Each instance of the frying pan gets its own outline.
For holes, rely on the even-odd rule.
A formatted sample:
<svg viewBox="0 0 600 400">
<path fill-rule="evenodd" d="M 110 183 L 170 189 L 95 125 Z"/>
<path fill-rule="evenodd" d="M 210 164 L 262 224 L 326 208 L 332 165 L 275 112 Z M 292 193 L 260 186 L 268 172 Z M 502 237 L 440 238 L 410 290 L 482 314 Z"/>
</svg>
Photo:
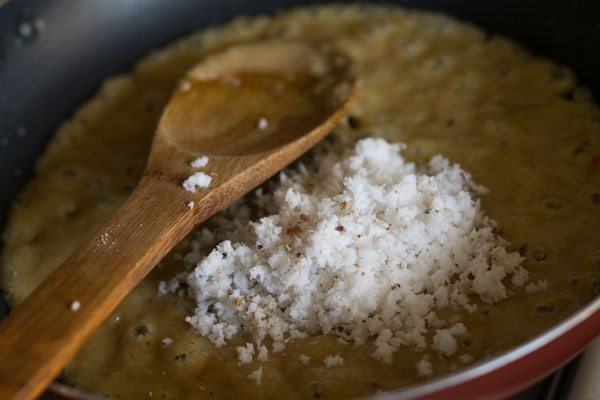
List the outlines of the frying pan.
<svg viewBox="0 0 600 400">
<path fill-rule="evenodd" d="M 97 89 L 102 80 L 111 75 L 128 71 L 136 61 L 150 50 L 204 26 L 222 23 L 236 16 L 275 12 L 288 7 L 327 1 L 279 0 L 98 0 L 94 1 L 54 0 L 0 0 L 0 229 L 4 224 L 10 203 L 31 174 L 34 163 L 54 129 Z M 600 2 L 567 0 L 537 1 L 509 0 L 402 0 L 395 2 L 405 7 L 440 11 L 477 24 L 491 33 L 498 33 L 514 38 L 535 53 L 549 57 L 574 69 L 581 83 L 589 87 L 598 96 L 600 89 Z M 576 314 L 545 333 L 506 353 L 435 381 L 381 396 L 385 398 L 461 399 L 505 398 L 541 379 L 577 355 L 600 331 L 600 298 L 596 298 Z M 81 399 L 90 397 L 63 385 L 55 384 L 44 396 L 48 399 Z M 6 315 L 6 306 L 1 304 L 0 312 Z"/>
</svg>

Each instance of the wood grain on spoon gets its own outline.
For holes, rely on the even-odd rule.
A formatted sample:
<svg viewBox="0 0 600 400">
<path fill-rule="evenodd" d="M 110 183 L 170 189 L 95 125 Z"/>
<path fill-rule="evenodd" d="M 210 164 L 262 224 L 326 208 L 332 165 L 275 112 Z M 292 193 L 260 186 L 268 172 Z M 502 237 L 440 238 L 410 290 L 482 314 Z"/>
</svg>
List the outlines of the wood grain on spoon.
<svg viewBox="0 0 600 400">
<path fill-rule="evenodd" d="M 0 399 L 31 399 L 40 394 L 95 330 L 134 287 L 173 246 L 198 224 L 264 181 L 313 146 L 329 132 L 346 112 L 355 95 L 356 82 L 347 57 L 311 45 L 295 42 L 268 41 L 234 47 L 209 57 L 192 69 L 176 89 L 159 122 L 145 173 L 131 196 L 119 210 L 110 218 L 35 291 L 0 324 Z M 192 193 L 182 189 L 182 182 L 195 171 L 189 163 L 200 154 L 210 156 L 209 164 L 201 171 L 212 176 L 213 181 L 208 188 Z M 196 202 L 192 210 L 187 206 L 190 201 Z"/>
</svg>

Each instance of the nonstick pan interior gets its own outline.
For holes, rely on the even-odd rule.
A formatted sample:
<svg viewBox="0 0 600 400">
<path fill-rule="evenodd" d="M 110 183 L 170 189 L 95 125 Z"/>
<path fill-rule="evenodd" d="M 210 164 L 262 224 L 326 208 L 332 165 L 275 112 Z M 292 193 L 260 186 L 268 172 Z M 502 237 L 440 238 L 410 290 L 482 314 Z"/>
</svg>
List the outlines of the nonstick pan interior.
<svg viewBox="0 0 600 400">
<path fill-rule="evenodd" d="M 219 24 L 239 15 L 269 13 L 294 6 L 328 1 L 268 0 L 126 0 L 79 1 L 65 0 L 11 0 L 0 7 L 0 229 L 2 229 L 11 202 L 32 173 L 35 161 L 52 133 L 80 104 L 92 95 L 106 77 L 129 70 L 135 62 L 152 49 L 159 47 L 180 36 L 208 25 Z M 440 11 L 477 24 L 491 33 L 498 33 L 514 38 L 537 54 L 546 56 L 573 68 L 582 84 L 591 88 L 598 101 L 600 89 L 600 2 L 593 1 L 555 0 L 550 1 L 486 0 L 443 1 L 439 0 L 403 0 L 394 2 L 404 7 Z M 7 309 L 3 305 L 0 315 L 4 315 Z"/>
</svg>

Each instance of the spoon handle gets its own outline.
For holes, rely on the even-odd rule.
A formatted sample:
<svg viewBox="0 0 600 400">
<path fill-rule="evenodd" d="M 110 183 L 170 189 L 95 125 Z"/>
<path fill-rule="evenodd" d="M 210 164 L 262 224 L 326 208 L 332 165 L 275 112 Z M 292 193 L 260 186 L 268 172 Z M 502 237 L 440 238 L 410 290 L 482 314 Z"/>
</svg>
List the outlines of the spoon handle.
<svg viewBox="0 0 600 400">
<path fill-rule="evenodd" d="M 94 331 L 109 315 L 127 294 L 177 242 L 183 238 L 192 228 L 219 208 L 209 190 L 200 201 L 195 194 L 197 207 L 202 207 L 205 211 L 192 212 L 186 204 L 193 195 L 183 190 L 180 182 L 156 175 L 146 175 L 131 196 L 119 210 L 111 217 L 73 254 L 21 304 L 0 324 L 0 399 L 31 399 L 39 395 Z"/>
</svg>

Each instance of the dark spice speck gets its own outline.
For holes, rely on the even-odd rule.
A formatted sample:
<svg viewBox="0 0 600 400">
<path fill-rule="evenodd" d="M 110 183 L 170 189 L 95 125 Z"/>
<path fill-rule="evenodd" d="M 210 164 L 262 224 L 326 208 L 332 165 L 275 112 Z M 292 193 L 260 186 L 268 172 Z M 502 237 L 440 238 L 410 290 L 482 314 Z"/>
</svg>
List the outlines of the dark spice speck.
<svg viewBox="0 0 600 400">
<path fill-rule="evenodd" d="M 350 115 L 346 118 L 346 120 L 347 124 L 350 128 L 355 129 L 360 127 L 360 121 L 357 117 Z"/>
<path fill-rule="evenodd" d="M 546 261 L 547 257 L 547 251 L 541 246 L 537 246 L 530 249 L 529 253 L 529 257 L 535 261 L 539 262 Z"/>
<path fill-rule="evenodd" d="M 149 334 L 149 330 L 146 325 L 143 324 L 137 325 L 134 330 L 134 335 L 135 337 L 144 336 L 144 337 L 148 335 Z"/>
<path fill-rule="evenodd" d="M 547 304 L 538 307 L 537 310 L 540 313 L 550 313 L 554 311 L 554 305 L 552 304 Z"/>
</svg>

